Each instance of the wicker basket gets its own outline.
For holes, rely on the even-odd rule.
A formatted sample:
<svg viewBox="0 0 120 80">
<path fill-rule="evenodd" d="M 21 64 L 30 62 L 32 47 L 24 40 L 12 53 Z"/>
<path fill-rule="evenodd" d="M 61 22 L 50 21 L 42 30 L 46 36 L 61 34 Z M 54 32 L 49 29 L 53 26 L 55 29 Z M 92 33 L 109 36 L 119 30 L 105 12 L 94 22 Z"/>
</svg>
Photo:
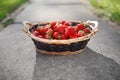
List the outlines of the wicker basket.
<svg viewBox="0 0 120 80">
<path fill-rule="evenodd" d="M 49 24 L 49 22 L 43 23 L 32 23 L 27 21 L 23 21 L 24 26 L 23 31 L 30 37 L 31 37 L 35 45 L 36 49 L 37 52 L 46 54 L 59 55 L 66 55 L 73 54 L 77 54 L 83 51 L 85 47 L 90 39 L 98 30 L 98 22 L 96 21 L 86 21 L 86 23 L 88 23 L 91 29 L 91 33 L 85 36 L 73 39 L 63 40 L 51 40 L 47 39 L 39 38 L 35 36 L 30 32 L 32 32 L 36 29 L 38 25 L 44 25 Z M 76 23 L 80 23 L 80 21 L 69 21 L 74 25 Z"/>
</svg>

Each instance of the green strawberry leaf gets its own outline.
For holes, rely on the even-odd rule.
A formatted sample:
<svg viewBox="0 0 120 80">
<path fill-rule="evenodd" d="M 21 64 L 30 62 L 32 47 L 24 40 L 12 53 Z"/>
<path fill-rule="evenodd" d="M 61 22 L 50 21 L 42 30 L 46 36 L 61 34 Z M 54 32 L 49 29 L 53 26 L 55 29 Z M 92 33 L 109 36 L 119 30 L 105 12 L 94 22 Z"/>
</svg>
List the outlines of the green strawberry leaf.
<svg viewBox="0 0 120 80">
<path fill-rule="evenodd" d="M 90 24 L 86 23 L 84 24 L 85 28 L 89 27 L 89 25 Z"/>
<path fill-rule="evenodd" d="M 39 29 L 43 29 L 45 27 L 43 26 L 38 26 Z"/>
</svg>

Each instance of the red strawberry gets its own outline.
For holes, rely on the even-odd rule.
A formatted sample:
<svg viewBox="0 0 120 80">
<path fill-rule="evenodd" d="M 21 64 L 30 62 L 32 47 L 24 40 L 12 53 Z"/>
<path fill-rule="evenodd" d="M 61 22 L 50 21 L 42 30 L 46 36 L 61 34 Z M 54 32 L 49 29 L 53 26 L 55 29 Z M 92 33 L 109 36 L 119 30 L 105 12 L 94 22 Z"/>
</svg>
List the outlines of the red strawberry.
<svg viewBox="0 0 120 80">
<path fill-rule="evenodd" d="M 77 35 L 78 37 L 82 37 L 83 36 L 83 32 L 81 31 L 79 31 Z"/>
<path fill-rule="evenodd" d="M 41 34 L 37 31 L 35 31 L 31 33 L 34 34 L 32 35 L 38 36 Z"/>
<path fill-rule="evenodd" d="M 67 39 L 67 36 L 65 34 L 61 34 L 61 39 L 64 39 L 62 40 Z"/>
<path fill-rule="evenodd" d="M 54 32 L 53 34 L 53 38 L 56 39 L 60 39 L 60 34 L 58 32 Z"/>
<path fill-rule="evenodd" d="M 53 28 L 52 30 L 51 28 L 47 30 L 46 34 L 51 35 L 54 33 Z"/>
<path fill-rule="evenodd" d="M 52 22 L 51 24 L 51 28 L 53 28 L 53 30 L 57 22 Z"/>
<path fill-rule="evenodd" d="M 50 27 L 46 26 L 41 30 L 41 34 L 44 35 L 45 35 L 47 31 L 49 28 Z"/>
<path fill-rule="evenodd" d="M 57 32 L 58 30 L 57 31 L 57 26 L 55 26 L 53 30 Z"/>
<path fill-rule="evenodd" d="M 67 31 L 66 29 L 65 34 L 67 37 L 70 35 L 70 31 L 68 30 Z"/>
<path fill-rule="evenodd" d="M 69 36 L 70 40 L 71 39 L 79 37 L 77 36 L 77 32 L 73 33 L 75 34 Z"/>
<path fill-rule="evenodd" d="M 65 32 L 65 29 L 61 24 L 60 26 L 57 26 L 56 30 L 58 31 L 56 32 L 63 33 Z"/>
<path fill-rule="evenodd" d="M 78 24 L 76 28 L 76 31 L 83 30 L 85 27 L 83 23 L 79 24 Z"/>
<path fill-rule="evenodd" d="M 61 25 L 65 28 L 69 27 L 66 25 L 65 25 Z"/>
<path fill-rule="evenodd" d="M 77 36 L 78 33 L 76 32 L 75 31 L 74 36 Z"/>
<path fill-rule="evenodd" d="M 70 35 L 69 37 L 70 39 L 77 38 L 77 34 L 76 36 L 74 35 Z"/>
<path fill-rule="evenodd" d="M 73 35 L 75 32 L 74 28 L 71 26 L 70 26 L 66 28 L 66 33 L 68 34 L 69 32 L 69 35 Z"/>
<path fill-rule="evenodd" d="M 86 33 L 90 33 L 90 29 L 89 28 L 85 28 L 84 30 Z"/>
<path fill-rule="evenodd" d="M 45 38 L 41 35 L 36 36 L 39 38 Z"/>
<path fill-rule="evenodd" d="M 69 26 L 70 26 L 70 23 L 69 22 L 65 22 L 64 25 Z"/>
<path fill-rule="evenodd" d="M 62 21 L 62 23 L 61 21 L 62 25 L 67 21 Z"/>
<path fill-rule="evenodd" d="M 40 33 L 41 33 L 41 31 L 39 27 L 38 27 L 34 30 L 36 31 Z"/>
</svg>

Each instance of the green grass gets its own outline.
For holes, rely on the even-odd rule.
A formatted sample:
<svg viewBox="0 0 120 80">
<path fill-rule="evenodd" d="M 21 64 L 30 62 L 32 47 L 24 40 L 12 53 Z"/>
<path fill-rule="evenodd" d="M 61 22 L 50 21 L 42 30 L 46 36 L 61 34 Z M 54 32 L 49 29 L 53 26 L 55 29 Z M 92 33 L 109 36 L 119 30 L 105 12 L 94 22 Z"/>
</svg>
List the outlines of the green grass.
<svg viewBox="0 0 120 80">
<path fill-rule="evenodd" d="M 90 0 L 91 4 L 95 7 L 101 10 L 103 10 L 105 16 L 109 17 L 111 20 L 116 22 L 120 23 L 120 0 Z"/>
<path fill-rule="evenodd" d="M 28 0 L 0 0 L 0 22 L 2 20 L 8 15 L 16 9 L 22 4 Z"/>
</svg>

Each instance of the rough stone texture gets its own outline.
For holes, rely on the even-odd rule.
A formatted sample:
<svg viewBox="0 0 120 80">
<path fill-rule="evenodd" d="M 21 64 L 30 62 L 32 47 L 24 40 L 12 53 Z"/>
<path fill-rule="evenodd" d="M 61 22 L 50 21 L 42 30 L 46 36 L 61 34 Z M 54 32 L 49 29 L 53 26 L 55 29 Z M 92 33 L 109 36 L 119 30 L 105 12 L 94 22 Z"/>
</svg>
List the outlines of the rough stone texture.
<svg viewBox="0 0 120 80">
<path fill-rule="evenodd" d="M 16 24 L 11 25 L 6 28 L 1 32 L 0 33 L 0 80 L 30 80 L 32 77 L 32 73 L 35 62 L 35 52 L 34 47 L 32 42 L 28 37 L 27 39 L 24 33 L 23 34 L 22 27 L 24 25 L 18 24 Z"/>
<path fill-rule="evenodd" d="M 22 11 L 16 18 L 16 22 L 20 22 L 24 20 L 32 21 L 36 21 L 65 20 L 81 20 L 85 21 L 89 19 L 90 20 L 97 20 L 99 23 L 99 32 L 89 41 L 88 45 L 85 50 L 85 51 L 80 54 L 75 55 L 63 56 L 54 56 L 39 54 L 35 52 L 35 48 L 31 39 L 26 36 L 22 31 L 23 24 L 14 24 L 10 25 L 3 30 L 0 34 L 0 80 L 120 80 L 120 33 L 117 31 L 109 24 L 104 20 L 101 20 L 94 15 L 90 10 L 85 7 L 85 5 L 82 5 L 83 0 L 62 0 L 58 1 L 54 0 L 31 0 L 31 4 Z"/>
</svg>

